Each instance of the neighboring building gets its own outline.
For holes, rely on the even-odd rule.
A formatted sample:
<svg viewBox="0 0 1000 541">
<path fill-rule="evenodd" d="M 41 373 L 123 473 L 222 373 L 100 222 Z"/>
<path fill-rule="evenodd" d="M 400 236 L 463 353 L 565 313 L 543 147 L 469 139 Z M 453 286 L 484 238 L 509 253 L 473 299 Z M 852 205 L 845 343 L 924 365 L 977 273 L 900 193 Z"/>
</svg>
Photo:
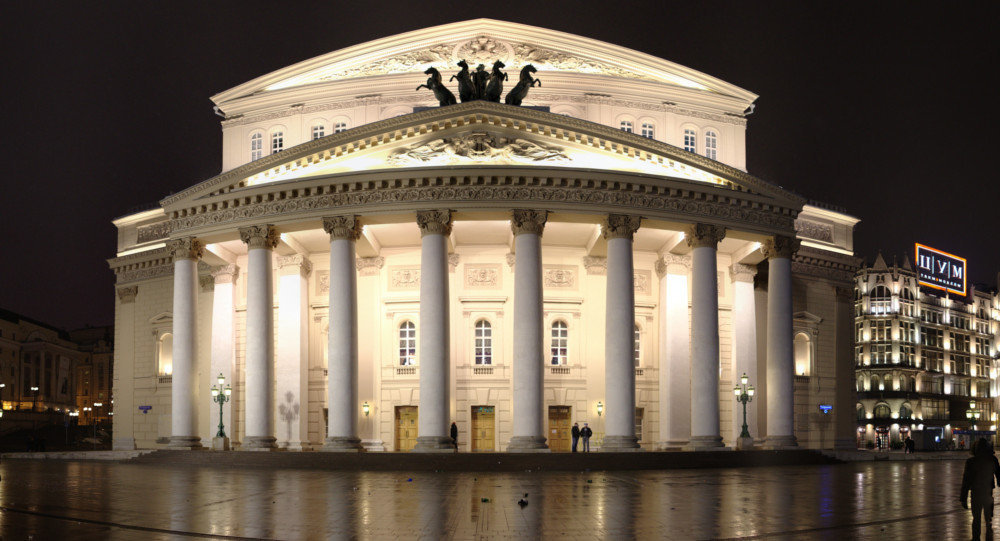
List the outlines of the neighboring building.
<svg viewBox="0 0 1000 541">
<path fill-rule="evenodd" d="M 927 438 L 945 447 L 952 439 L 954 430 L 995 431 L 997 423 L 998 369 L 997 351 L 1000 334 L 1000 297 L 995 290 L 971 287 L 966 296 L 959 296 L 919 285 L 919 277 L 907 256 L 901 265 L 894 263 L 890 268 L 879 253 L 873 265 L 858 270 L 855 288 L 856 310 L 855 317 L 857 413 L 858 447 L 889 448 L 915 431 L 923 431 Z M 979 414 L 979 421 L 968 417 L 973 411 Z M 967 444 L 968 434 L 955 441 Z"/>
<path fill-rule="evenodd" d="M 75 399 L 80 425 L 89 425 L 95 420 L 102 425 L 108 423 L 113 415 L 111 392 L 111 383 L 113 379 L 113 326 L 88 327 L 68 332 L 69 338 L 87 355 L 75 366 Z"/>
<path fill-rule="evenodd" d="M 450 448 L 449 422 L 457 421 L 461 450 L 568 450 L 571 423 L 589 421 L 601 449 L 711 448 L 734 444 L 741 429 L 732 387 L 745 372 L 759 392 L 749 411 L 750 430 L 765 446 L 854 447 L 852 342 L 853 218 L 745 173 L 746 114 L 758 96 L 709 75 L 622 47 L 536 27 L 482 19 L 429 28 L 358 45 L 279 70 L 212 97 L 223 120 L 222 174 L 162 199 L 158 208 L 117 218 L 118 251 L 109 263 L 116 275 L 114 448 L 152 447 L 159 442 L 190 449 L 210 441 L 219 420 L 209 390 L 220 372 L 233 384 L 233 400 L 224 410 L 225 429 L 243 449 L 434 450 Z M 502 59 L 510 73 L 509 90 L 530 62 L 545 86 L 531 88 L 522 107 L 480 100 L 440 108 L 430 91 L 413 92 L 431 66 L 449 78 L 463 58 L 473 67 Z"/>
</svg>

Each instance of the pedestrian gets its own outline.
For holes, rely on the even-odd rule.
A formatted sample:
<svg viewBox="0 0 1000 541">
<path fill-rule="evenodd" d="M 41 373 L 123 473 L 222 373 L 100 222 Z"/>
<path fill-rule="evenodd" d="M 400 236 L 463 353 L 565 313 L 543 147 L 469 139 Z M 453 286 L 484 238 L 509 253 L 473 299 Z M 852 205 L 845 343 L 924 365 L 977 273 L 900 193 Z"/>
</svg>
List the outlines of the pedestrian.
<svg viewBox="0 0 1000 541">
<path fill-rule="evenodd" d="M 904 443 L 904 454 L 913 454 L 915 447 L 915 443 L 913 439 L 908 435 Z"/>
<path fill-rule="evenodd" d="M 963 508 L 969 509 L 968 497 L 971 490 L 972 512 L 973 517 L 972 528 L 972 535 L 974 539 L 979 539 L 981 528 L 981 519 L 985 517 L 988 540 L 992 538 L 993 495 L 994 480 L 1000 481 L 1000 463 L 994 455 L 992 447 L 986 439 L 981 438 L 973 444 L 973 456 L 966 461 L 962 481 L 960 499 Z"/>
<path fill-rule="evenodd" d="M 458 436 L 458 429 L 456 423 L 452 421 L 450 429 L 450 435 L 453 441 L 453 444 L 456 451 L 458 450 L 457 438 Z"/>
<path fill-rule="evenodd" d="M 580 431 L 580 435 L 582 439 L 583 445 L 583 452 L 590 452 L 590 445 L 589 441 L 593 433 L 585 421 L 584 426 Z"/>
<path fill-rule="evenodd" d="M 575 453 L 577 452 L 578 441 L 580 437 L 581 431 L 577 423 L 575 422 L 571 430 L 572 444 L 572 452 Z"/>
</svg>

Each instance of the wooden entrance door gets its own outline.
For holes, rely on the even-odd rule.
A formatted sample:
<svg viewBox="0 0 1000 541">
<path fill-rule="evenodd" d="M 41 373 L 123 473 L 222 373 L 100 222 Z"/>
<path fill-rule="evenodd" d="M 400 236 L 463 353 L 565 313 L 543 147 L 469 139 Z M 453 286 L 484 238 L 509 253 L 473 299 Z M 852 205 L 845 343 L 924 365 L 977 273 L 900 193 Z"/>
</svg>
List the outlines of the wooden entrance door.
<svg viewBox="0 0 1000 541">
<path fill-rule="evenodd" d="M 418 419 L 418 408 L 415 406 L 396 406 L 395 411 L 396 428 L 395 435 L 395 451 L 409 451 L 413 449 L 415 445 L 417 437 Z"/>
<path fill-rule="evenodd" d="M 472 406 L 471 451 L 495 451 L 495 410 L 494 406 Z"/>
<path fill-rule="evenodd" d="M 571 415 L 571 408 L 568 406 L 549 406 L 549 423 L 548 444 L 552 452 L 569 452 L 571 449 L 570 437 L 571 427 L 570 419 Z"/>
</svg>

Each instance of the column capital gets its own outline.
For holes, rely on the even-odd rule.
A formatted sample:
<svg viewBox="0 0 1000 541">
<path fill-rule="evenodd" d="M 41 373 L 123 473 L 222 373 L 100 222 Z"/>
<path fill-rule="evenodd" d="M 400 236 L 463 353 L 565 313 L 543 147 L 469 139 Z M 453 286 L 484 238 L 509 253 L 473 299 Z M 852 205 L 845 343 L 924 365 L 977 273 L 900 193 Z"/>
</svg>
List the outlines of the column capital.
<svg viewBox="0 0 1000 541">
<path fill-rule="evenodd" d="M 341 216 L 323 217 L 323 224 L 324 231 L 329 234 L 331 240 L 338 239 L 345 239 L 355 241 L 360 237 L 361 231 L 361 225 L 356 215 L 342 215 Z"/>
<path fill-rule="evenodd" d="M 520 209 L 515 209 L 512 211 L 511 228 L 514 236 L 525 233 L 541 235 L 547 220 L 548 211 L 542 210 Z"/>
<path fill-rule="evenodd" d="M 122 304 L 134 302 L 136 296 L 138 292 L 138 285 L 132 285 L 134 286 L 129 286 L 117 288 L 117 292 L 119 299 Z"/>
<path fill-rule="evenodd" d="M 516 255 L 512 252 L 508 252 L 505 257 L 505 260 L 509 268 L 513 269 L 515 265 L 516 259 Z"/>
<path fill-rule="evenodd" d="M 799 249 L 800 243 L 799 239 L 786 236 L 775 236 L 765 240 L 762 244 L 761 251 L 767 259 L 782 258 L 791 259 L 794 253 Z"/>
<path fill-rule="evenodd" d="M 436 234 L 446 236 L 450 235 L 452 228 L 452 219 L 450 210 L 430 210 L 428 211 L 417 211 L 416 216 L 417 225 L 420 229 L 422 237 L 431 234 Z"/>
<path fill-rule="evenodd" d="M 356 258 L 356 270 L 363 276 L 372 276 L 377 275 L 384 265 L 385 259 L 381 256 L 376 256 L 372 257 L 360 257 Z"/>
<path fill-rule="evenodd" d="M 454 272 L 456 269 L 461 259 L 459 254 L 453 253 L 448 255 L 449 272 Z"/>
<path fill-rule="evenodd" d="M 604 239 L 625 238 L 632 240 L 635 233 L 640 228 L 641 217 L 637 216 L 618 214 L 609 214 L 605 219 L 602 225 Z"/>
<path fill-rule="evenodd" d="M 659 278 L 663 278 L 669 271 L 671 267 L 683 267 L 684 271 L 682 272 L 674 272 L 677 274 L 686 274 L 691 268 L 691 261 L 685 256 L 677 255 L 668 253 L 661 256 L 655 263 L 654 268 Z"/>
<path fill-rule="evenodd" d="M 599 256 L 586 256 L 583 258 L 583 262 L 587 275 L 605 275 L 607 270 L 607 258 Z"/>
<path fill-rule="evenodd" d="M 167 250 L 172 256 L 174 261 L 189 259 L 194 260 L 200 259 L 203 253 L 203 246 L 201 242 L 194 237 L 182 237 L 184 238 L 174 239 L 167 241 L 166 246 Z"/>
<path fill-rule="evenodd" d="M 718 244 L 725 236 L 726 228 L 712 224 L 697 223 L 689 225 L 685 232 L 685 240 L 688 246 L 692 248 L 703 247 L 709 247 L 716 249 Z"/>
<path fill-rule="evenodd" d="M 242 227 L 238 228 L 241 241 L 248 245 L 248 249 L 273 249 L 277 244 L 280 235 L 272 225 L 266 224 L 264 225 L 257 225 Z"/>
<path fill-rule="evenodd" d="M 215 284 L 235 283 L 237 277 L 239 273 L 239 267 L 234 264 L 229 265 L 225 265 L 214 267 L 212 268 L 211 275 L 214 279 Z"/>
<path fill-rule="evenodd" d="M 279 270 L 288 269 L 284 274 L 293 274 L 297 272 L 301 273 L 303 277 L 307 277 L 312 269 L 312 263 L 307 257 L 299 254 L 288 256 L 279 256 L 277 259 L 277 265 Z"/>
<path fill-rule="evenodd" d="M 749 265 L 734 263 L 730 269 L 731 278 L 733 282 L 746 282 L 753 283 L 756 272 L 756 268 Z"/>
</svg>

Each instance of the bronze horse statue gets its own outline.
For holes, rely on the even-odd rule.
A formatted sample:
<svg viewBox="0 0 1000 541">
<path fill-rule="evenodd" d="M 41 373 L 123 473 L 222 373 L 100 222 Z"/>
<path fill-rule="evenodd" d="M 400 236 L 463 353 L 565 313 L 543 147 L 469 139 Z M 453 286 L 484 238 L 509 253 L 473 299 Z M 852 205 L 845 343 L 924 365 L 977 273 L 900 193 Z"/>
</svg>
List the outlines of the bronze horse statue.
<svg viewBox="0 0 1000 541">
<path fill-rule="evenodd" d="M 420 85 L 415 89 L 427 88 L 433 91 L 435 98 L 438 99 L 440 106 L 452 105 L 457 103 L 455 96 L 442 82 L 442 77 L 436 68 L 430 67 L 423 73 L 430 75 L 426 83 Z"/>
<path fill-rule="evenodd" d="M 485 99 L 486 89 L 490 74 L 485 71 L 485 67 L 483 64 L 479 64 L 476 69 L 476 72 L 472 75 L 475 89 L 474 99 Z"/>
<path fill-rule="evenodd" d="M 488 85 L 483 99 L 494 102 L 499 102 L 503 89 L 503 81 L 508 80 L 508 75 L 500 70 L 502 68 L 506 65 L 498 59 L 494 64 L 490 76 Z"/>
<path fill-rule="evenodd" d="M 458 82 L 459 97 L 462 102 L 472 101 L 478 98 L 476 91 L 476 87 L 469 69 L 469 67 L 464 59 L 458 62 L 457 65 L 462 68 L 459 72 L 452 76 L 449 82 L 457 78 Z"/>
<path fill-rule="evenodd" d="M 541 80 L 534 78 L 530 75 L 538 70 L 533 65 L 527 64 L 521 69 L 519 81 L 511 91 L 509 91 L 505 98 L 505 103 L 511 105 L 520 106 L 527 94 L 529 89 L 536 85 L 541 86 Z"/>
</svg>

